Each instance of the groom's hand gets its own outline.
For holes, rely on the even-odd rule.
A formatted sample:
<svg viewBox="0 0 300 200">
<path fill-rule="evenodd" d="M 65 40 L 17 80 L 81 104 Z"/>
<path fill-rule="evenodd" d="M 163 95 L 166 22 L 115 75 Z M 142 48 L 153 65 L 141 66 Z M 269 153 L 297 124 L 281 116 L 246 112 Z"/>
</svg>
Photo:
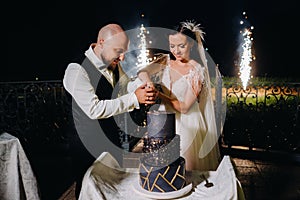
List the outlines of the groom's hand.
<svg viewBox="0 0 300 200">
<path fill-rule="evenodd" d="M 140 104 L 155 104 L 157 96 L 158 96 L 158 92 L 154 86 L 153 83 L 143 83 L 141 86 L 136 89 L 135 93 Z"/>
</svg>

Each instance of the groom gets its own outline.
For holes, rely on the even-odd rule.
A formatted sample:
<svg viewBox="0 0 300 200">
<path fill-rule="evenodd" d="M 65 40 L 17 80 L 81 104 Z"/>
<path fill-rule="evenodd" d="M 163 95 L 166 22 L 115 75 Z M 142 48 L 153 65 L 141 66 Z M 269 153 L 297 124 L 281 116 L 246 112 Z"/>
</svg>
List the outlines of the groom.
<svg viewBox="0 0 300 200">
<path fill-rule="evenodd" d="M 76 196 L 78 199 L 80 191 L 82 179 L 86 171 L 100 154 L 105 151 L 111 153 L 122 166 L 123 157 L 123 150 L 121 146 L 120 133 L 122 132 L 115 120 L 114 116 L 140 108 L 140 104 L 145 104 L 149 105 L 154 104 L 157 96 L 157 92 L 154 87 L 146 87 L 146 82 L 134 91 L 122 96 L 117 96 L 118 91 L 117 83 L 126 76 L 118 62 L 123 61 L 129 44 L 129 39 L 121 26 L 117 24 L 107 24 L 100 29 L 98 35 L 96 43 L 91 44 L 89 48 L 85 53 L 83 61 L 81 62 L 70 63 L 66 68 L 63 80 L 64 87 L 72 99 L 72 120 L 74 123 L 71 129 L 75 133 L 71 143 L 71 148 L 74 165 L 74 177 L 76 177 Z"/>
</svg>

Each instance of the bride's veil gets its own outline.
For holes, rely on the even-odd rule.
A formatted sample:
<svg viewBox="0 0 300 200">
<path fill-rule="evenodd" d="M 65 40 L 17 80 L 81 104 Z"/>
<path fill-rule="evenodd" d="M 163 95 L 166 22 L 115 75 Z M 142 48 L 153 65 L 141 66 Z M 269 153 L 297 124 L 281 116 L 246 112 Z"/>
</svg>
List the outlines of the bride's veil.
<svg viewBox="0 0 300 200">
<path fill-rule="evenodd" d="M 199 26 L 201 24 L 196 24 L 193 22 L 182 22 L 183 26 L 191 30 L 195 33 L 198 46 L 198 51 L 202 64 L 204 67 L 204 82 L 202 90 L 199 96 L 199 107 L 204 117 L 204 120 L 207 128 L 207 132 L 204 140 L 199 151 L 199 158 L 205 157 L 218 143 L 219 138 L 223 130 L 223 126 L 225 121 L 226 109 L 226 104 L 225 99 L 223 93 L 223 85 L 222 76 L 217 66 L 212 59 L 208 53 L 204 50 L 203 41 L 203 33 Z"/>
</svg>

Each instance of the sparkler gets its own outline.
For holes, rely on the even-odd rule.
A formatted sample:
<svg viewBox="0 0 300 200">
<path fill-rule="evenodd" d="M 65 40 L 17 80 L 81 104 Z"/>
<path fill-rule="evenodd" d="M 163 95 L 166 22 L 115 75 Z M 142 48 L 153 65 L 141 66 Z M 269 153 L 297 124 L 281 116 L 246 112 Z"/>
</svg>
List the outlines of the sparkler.
<svg viewBox="0 0 300 200">
<path fill-rule="evenodd" d="M 254 58 L 252 54 L 252 43 L 253 37 L 252 39 L 252 34 L 251 30 L 255 29 L 254 28 L 252 25 L 250 28 L 244 28 L 244 30 L 239 33 L 241 33 L 243 38 L 243 42 L 241 46 L 242 48 L 242 50 L 240 58 L 240 67 L 239 76 L 242 82 L 242 83 L 244 90 L 245 90 L 251 77 L 251 68 L 250 64 Z M 246 13 L 244 11 L 243 15 L 245 16 L 245 19 L 247 19 Z M 240 24 L 244 24 L 244 21 L 240 21 Z"/>
<path fill-rule="evenodd" d="M 143 24 L 141 24 L 140 29 L 140 31 L 137 37 L 140 38 L 140 44 L 138 45 L 139 51 L 139 55 L 137 57 L 137 62 L 136 64 L 138 68 L 143 67 L 150 63 L 152 59 L 150 58 L 149 57 L 149 50 L 147 48 L 147 39 L 146 35 L 150 34 L 149 33 L 149 31 L 145 28 Z M 151 43 L 151 41 L 148 42 Z"/>
</svg>

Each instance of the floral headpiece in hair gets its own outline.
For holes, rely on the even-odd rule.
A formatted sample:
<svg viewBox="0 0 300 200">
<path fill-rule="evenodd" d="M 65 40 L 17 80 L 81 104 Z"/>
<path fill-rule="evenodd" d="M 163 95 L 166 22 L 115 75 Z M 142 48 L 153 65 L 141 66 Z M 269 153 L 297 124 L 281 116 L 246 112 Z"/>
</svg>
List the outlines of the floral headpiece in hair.
<svg viewBox="0 0 300 200">
<path fill-rule="evenodd" d="M 181 22 L 183 28 L 189 29 L 190 30 L 196 34 L 197 35 L 199 35 L 202 40 L 204 40 L 204 36 L 202 35 L 206 34 L 200 29 L 200 24 L 196 24 L 196 22 L 192 21 L 188 21 L 184 22 Z"/>
</svg>

